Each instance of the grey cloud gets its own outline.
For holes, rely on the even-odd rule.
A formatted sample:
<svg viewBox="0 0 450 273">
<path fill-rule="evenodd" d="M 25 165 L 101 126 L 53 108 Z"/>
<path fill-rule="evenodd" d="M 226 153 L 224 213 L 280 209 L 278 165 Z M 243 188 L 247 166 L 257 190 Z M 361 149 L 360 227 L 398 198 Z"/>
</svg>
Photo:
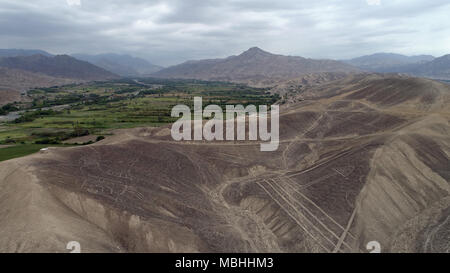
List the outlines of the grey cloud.
<svg viewBox="0 0 450 273">
<path fill-rule="evenodd" d="M 450 13 L 450 3 L 446 0 L 382 0 L 380 6 L 369 6 L 365 0 L 319 0 L 315 1 L 297 0 L 166 0 L 108 0 L 82 0 L 82 6 L 69 6 L 65 0 L 0 0 L 0 48 L 39 48 L 55 53 L 101 53 L 108 52 L 127 53 L 144 57 L 157 64 L 169 65 L 192 59 L 220 57 L 237 54 L 251 46 L 257 46 L 275 53 L 295 55 L 316 58 L 329 58 L 342 59 L 382 51 L 396 52 L 406 54 L 426 54 L 441 55 L 450 53 L 450 21 L 446 19 Z"/>
</svg>

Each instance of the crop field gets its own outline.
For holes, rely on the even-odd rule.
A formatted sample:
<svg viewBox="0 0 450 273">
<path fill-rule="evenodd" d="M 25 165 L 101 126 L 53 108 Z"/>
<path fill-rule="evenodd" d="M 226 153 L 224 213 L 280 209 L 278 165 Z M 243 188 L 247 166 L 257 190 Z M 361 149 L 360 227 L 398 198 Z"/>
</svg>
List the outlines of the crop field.
<svg viewBox="0 0 450 273">
<path fill-rule="evenodd" d="M 28 91 L 28 102 L 15 103 L 5 106 L 3 114 L 14 111 L 23 111 L 18 119 L 12 121 L 0 123 L 0 144 L 15 145 L 58 145 L 69 139 L 89 135 L 103 136 L 109 134 L 115 129 L 149 126 L 156 127 L 176 121 L 171 115 L 172 107 L 179 104 L 192 105 L 194 96 L 202 96 L 204 105 L 215 104 L 223 106 L 230 104 L 255 105 L 271 105 L 279 99 L 277 95 L 270 94 L 267 89 L 249 87 L 244 85 L 220 82 L 206 82 L 193 80 L 127 79 L 113 81 L 35 89 Z M 0 160 L 10 157 L 3 154 L 17 151 L 22 156 L 22 150 L 35 151 L 36 150 L 27 148 L 0 149 Z"/>
</svg>

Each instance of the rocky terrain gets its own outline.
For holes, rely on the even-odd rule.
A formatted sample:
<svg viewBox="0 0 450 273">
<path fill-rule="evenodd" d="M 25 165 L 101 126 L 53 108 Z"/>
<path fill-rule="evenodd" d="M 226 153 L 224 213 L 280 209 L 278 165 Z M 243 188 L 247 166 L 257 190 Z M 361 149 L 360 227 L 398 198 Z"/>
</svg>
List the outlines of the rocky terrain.
<svg viewBox="0 0 450 273">
<path fill-rule="evenodd" d="M 281 144 L 277 152 L 259 152 L 259 142 L 175 142 L 171 140 L 169 127 L 120 130 L 115 135 L 93 145 L 70 148 L 53 148 L 28 157 L 7 161 L 0 164 L 0 249 L 4 252 L 67 252 L 66 245 L 69 241 L 79 241 L 83 252 L 367 252 L 366 246 L 369 241 L 379 241 L 383 252 L 449 252 L 450 171 L 448 157 L 450 153 L 450 86 L 435 81 L 398 76 L 359 74 L 315 85 L 292 94 L 292 101 L 281 108 L 280 127 Z"/>
<path fill-rule="evenodd" d="M 254 86 L 274 86 L 282 82 L 311 74 L 329 72 L 341 72 L 350 73 L 359 71 L 359 69 L 344 63 L 332 60 L 319 60 L 309 59 L 301 57 L 277 55 L 264 51 L 257 47 L 253 47 L 237 56 L 233 56 L 223 59 L 217 59 L 194 61 L 189 61 L 179 65 L 173 66 L 152 74 L 152 76 L 166 78 L 194 79 L 222 81 L 228 81 L 248 84 Z"/>
<path fill-rule="evenodd" d="M 303 75 L 303 76 L 285 81 L 278 84 L 275 87 L 271 88 L 271 92 L 287 97 L 286 99 L 293 98 L 298 94 L 312 87 L 313 86 L 317 86 L 323 84 L 327 82 L 333 81 L 347 77 L 349 74 L 344 72 L 338 73 L 327 72 L 325 73 L 316 73 Z"/>
</svg>

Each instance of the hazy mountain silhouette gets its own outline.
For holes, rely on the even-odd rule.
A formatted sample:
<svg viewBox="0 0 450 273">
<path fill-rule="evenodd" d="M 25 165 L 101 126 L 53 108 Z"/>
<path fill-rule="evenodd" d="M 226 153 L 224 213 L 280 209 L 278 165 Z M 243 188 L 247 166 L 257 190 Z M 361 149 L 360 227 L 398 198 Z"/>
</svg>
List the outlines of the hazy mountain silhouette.
<svg viewBox="0 0 450 273">
<path fill-rule="evenodd" d="M 86 61 L 97 66 L 105 69 L 119 75 L 124 76 L 144 76 L 158 71 L 162 69 L 162 67 L 152 64 L 146 60 L 128 55 L 122 55 L 110 53 L 108 54 L 93 55 L 83 54 L 73 54 L 72 56 L 80 60 Z"/>
<path fill-rule="evenodd" d="M 349 60 L 344 61 L 349 64 L 367 71 L 384 73 L 387 72 L 398 72 L 401 70 L 405 70 L 408 65 L 418 64 L 431 61 L 435 58 L 430 55 L 404 56 L 406 55 L 390 53 L 377 53 L 375 54 L 363 56 Z"/>
<path fill-rule="evenodd" d="M 410 66 L 405 72 L 406 72 L 412 75 L 431 78 L 437 79 L 450 80 L 450 54 L 437 58 L 433 60 L 433 61 L 414 66 Z"/>
<path fill-rule="evenodd" d="M 189 61 L 182 64 L 167 68 L 153 74 L 153 76 L 168 78 L 187 78 L 207 80 L 212 80 L 229 81 L 247 83 L 254 85 L 269 85 L 304 75 L 313 73 L 332 72 L 356 72 L 358 69 L 342 62 L 331 60 L 319 60 L 309 59 L 301 57 L 277 55 L 264 51 L 257 47 L 253 47 L 237 56 L 233 56 L 223 59 L 213 59 L 194 61 Z"/>
<path fill-rule="evenodd" d="M 9 57 L 0 59 L 0 67 L 4 67 L 23 70 L 33 72 L 40 73 L 51 76 L 56 77 L 73 79 L 90 81 L 97 80 L 103 80 L 117 78 L 118 76 L 110 72 L 84 61 L 81 61 L 67 55 L 59 55 L 52 57 L 36 54 L 38 55 L 27 56 Z"/>
<path fill-rule="evenodd" d="M 3 57 L 9 57 L 26 56 L 30 56 L 38 54 L 43 55 L 49 57 L 53 56 L 53 55 L 45 51 L 41 50 L 31 49 L 32 50 L 24 49 L 0 49 L 0 58 Z"/>
</svg>

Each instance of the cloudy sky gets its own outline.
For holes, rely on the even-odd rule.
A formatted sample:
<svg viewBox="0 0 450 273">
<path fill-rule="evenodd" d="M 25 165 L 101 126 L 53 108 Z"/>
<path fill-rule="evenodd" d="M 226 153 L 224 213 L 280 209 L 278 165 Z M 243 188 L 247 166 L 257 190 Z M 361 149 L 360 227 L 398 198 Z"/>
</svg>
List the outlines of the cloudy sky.
<svg viewBox="0 0 450 273">
<path fill-rule="evenodd" d="M 392 52 L 410 55 L 419 54 L 430 54 L 439 56 L 450 53 L 450 1 L 446 0 L 261 0 L 59 0 L 0 0 L 0 48 L 16 48 L 43 49 L 55 54 L 68 53 L 126 53 L 145 58 L 156 64 L 169 65 L 192 59 L 222 57 L 238 54 L 253 45 L 274 53 L 315 58 L 344 59 L 377 52 Z"/>
</svg>

